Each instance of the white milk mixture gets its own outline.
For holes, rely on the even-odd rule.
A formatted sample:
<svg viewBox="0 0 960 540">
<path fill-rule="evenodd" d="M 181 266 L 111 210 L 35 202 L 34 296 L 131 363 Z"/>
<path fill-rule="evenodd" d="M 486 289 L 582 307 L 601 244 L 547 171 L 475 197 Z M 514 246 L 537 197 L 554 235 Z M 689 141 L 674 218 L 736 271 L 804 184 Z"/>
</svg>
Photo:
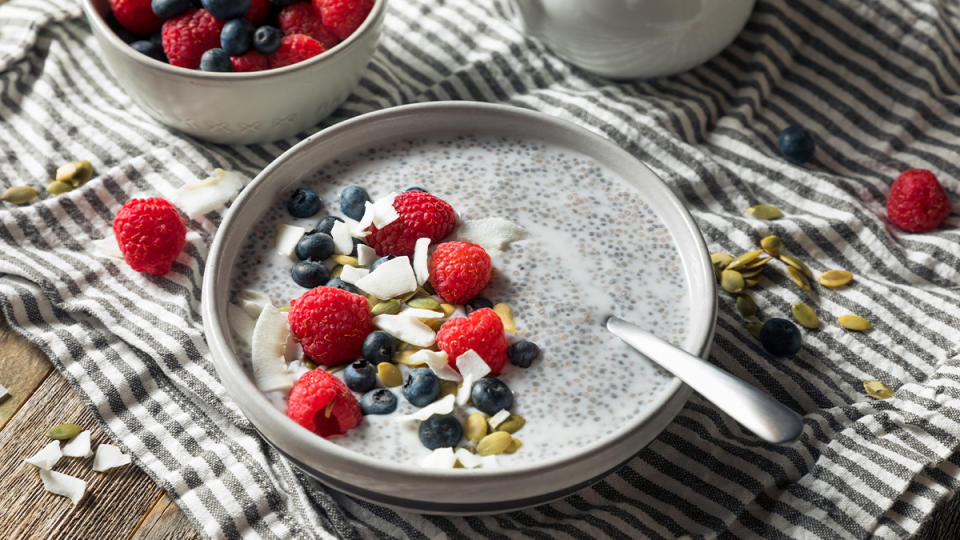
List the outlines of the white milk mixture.
<svg viewBox="0 0 960 540">
<path fill-rule="evenodd" d="M 512 244 L 501 254 L 492 254 L 495 275 L 483 295 L 495 302 L 506 302 L 512 307 L 520 337 L 536 342 L 543 352 L 528 370 L 507 364 L 500 377 L 515 393 L 513 413 L 524 416 L 527 424 L 513 435 L 524 444 L 515 454 L 498 456 L 501 465 L 525 463 L 566 454 L 606 436 L 643 412 L 672 377 L 641 357 L 601 325 L 607 315 L 616 314 L 671 342 L 683 343 L 690 306 L 678 253 L 665 226 L 627 183 L 584 155 L 534 141 L 465 136 L 446 138 L 409 140 L 320 164 L 314 178 L 297 186 L 316 190 L 326 207 L 311 220 L 293 220 L 285 210 L 286 193 L 279 193 L 273 210 L 260 221 L 234 273 L 234 291 L 249 288 L 266 292 L 276 305 L 284 305 L 306 291 L 290 279 L 291 262 L 274 254 L 274 231 L 278 223 L 298 224 L 309 229 L 328 212 L 339 216 L 338 194 L 346 185 L 357 184 L 367 189 L 373 199 L 417 185 L 452 204 L 462 220 L 503 216 L 529 231 L 529 238 Z M 415 411 L 395 387 L 399 405 L 395 414 L 366 416 L 359 427 L 330 441 L 375 458 L 413 465 L 430 452 L 419 441 L 415 423 L 408 426 L 394 422 L 394 417 Z"/>
</svg>

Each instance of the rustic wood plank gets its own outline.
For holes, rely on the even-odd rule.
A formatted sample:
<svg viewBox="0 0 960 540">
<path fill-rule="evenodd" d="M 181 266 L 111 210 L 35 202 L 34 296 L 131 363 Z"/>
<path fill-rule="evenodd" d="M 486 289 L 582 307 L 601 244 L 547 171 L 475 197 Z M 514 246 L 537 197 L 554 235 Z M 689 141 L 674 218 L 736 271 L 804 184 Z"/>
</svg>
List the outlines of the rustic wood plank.
<svg viewBox="0 0 960 540">
<path fill-rule="evenodd" d="M 167 495 L 163 494 L 153 506 L 133 535 L 130 540 L 193 540 L 201 538 L 184 515 L 177 506 Z"/>
<path fill-rule="evenodd" d="M 22 337 L 11 330 L 4 318 L 0 315 L 0 382 L 8 391 L 10 395 L 0 400 L 0 431 L 31 396 L 52 371 L 52 366 L 45 356 L 35 347 Z"/>
</svg>

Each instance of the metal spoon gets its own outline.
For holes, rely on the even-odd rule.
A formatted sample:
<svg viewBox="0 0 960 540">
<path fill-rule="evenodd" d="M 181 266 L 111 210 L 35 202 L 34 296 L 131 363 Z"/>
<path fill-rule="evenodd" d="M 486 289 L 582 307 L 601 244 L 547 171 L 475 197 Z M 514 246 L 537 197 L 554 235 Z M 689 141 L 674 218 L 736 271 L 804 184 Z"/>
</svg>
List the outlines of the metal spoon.
<svg viewBox="0 0 960 540">
<path fill-rule="evenodd" d="M 762 439 L 779 444 L 795 440 L 801 433 L 803 426 L 802 418 L 798 414 L 754 386 L 707 362 L 617 317 L 611 316 L 605 321 L 607 329 L 639 352 L 683 381 L 712 403 Z"/>
</svg>

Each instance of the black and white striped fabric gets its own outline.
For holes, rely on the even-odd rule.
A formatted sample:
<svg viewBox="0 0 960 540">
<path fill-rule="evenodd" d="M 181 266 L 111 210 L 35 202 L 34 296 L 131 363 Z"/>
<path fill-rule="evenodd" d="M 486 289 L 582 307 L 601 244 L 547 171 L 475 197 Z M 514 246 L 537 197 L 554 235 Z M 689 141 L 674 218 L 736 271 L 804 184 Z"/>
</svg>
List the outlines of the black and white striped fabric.
<svg viewBox="0 0 960 540">
<path fill-rule="evenodd" d="M 137 108 L 106 70 L 75 2 L 9 0 L 0 11 L 0 185 L 44 185 L 58 165 L 74 159 L 91 159 L 97 176 L 80 190 L 19 207 L 0 206 L 0 307 L 9 324 L 38 344 L 84 398 L 110 435 L 179 505 L 201 533 L 210 537 L 526 537 L 537 538 L 738 537 L 899 538 L 912 534 L 960 485 L 960 223 L 956 211 L 937 232 L 906 235 L 885 222 L 884 196 L 893 179 L 906 168 L 933 169 L 957 202 L 960 183 L 960 9 L 954 2 L 760 1 L 740 38 L 717 58 L 683 75 L 635 84 L 613 83 L 572 68 L 511 26 L 508 2 L 391 0 L 383 39 L 360 87 L 326 125 L 356 114 L 409 102 L 456 99 L 509 103 L 570 120 L 608 137 L 652 166 L 691 209 L 712 251 L 736 254 L 750 249 L 766 234 L 780 234 L 788 251 L 808 262 L 816 273 L 837 267 L 854 272 L 856 282 L 844 290 L 821 289 L 814 300 L 825 323 L 819 331 L 804 332 L 805 348 L 793 358 L 772 360 L 745 329 L 729 295 L 722 294 L 712 361 L 764 389 L 806 417 L 802 439 L 785 447 L 764 444 L 696 396 L 658 438 L 620 470 L 592 486 L 551 505 L 501 515 L 455 518 L 405 514 L 341 496 L 309 481 L 264 443 L 226 395 L 209 361 L 199 314 L 201 273 L 220 215 L 190 221 L 188 246 L 166 278 L 143 276 L 94 250 L 90 242 L 108 233 L 114 213 L 125 200 L 139 194 L 164 195 L 221 167 L 253 175 L 298 139 L 262 146 L 213 146 L 165 129 Z M 806 125 L 820 144 L 812 163 L 790 166 L 777 155 L 776 134 L 788 124 Z M 774 277 L 753 293 L 764 316 L 789 316 L 792 303 L 809 300 L 785 278 Z M 843 312 L 864 315 L 876 326 L 868 333 L 847 332 L 830 321 Z M 752 219 L 742 210 L 758 202 L 776 205 L 787 215 L 771 223 Z M 893 398 L 881 401 L 864 395 L 864 379 L 881 379 L 897 390 Z"/>
</svg>

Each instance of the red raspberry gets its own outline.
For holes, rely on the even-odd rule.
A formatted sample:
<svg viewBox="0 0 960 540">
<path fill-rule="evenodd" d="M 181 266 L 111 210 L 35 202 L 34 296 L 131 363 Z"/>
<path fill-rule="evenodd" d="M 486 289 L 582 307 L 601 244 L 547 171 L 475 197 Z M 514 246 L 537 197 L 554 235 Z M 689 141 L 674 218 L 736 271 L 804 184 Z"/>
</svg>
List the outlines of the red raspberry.
<svg viewBox="0 0 960 540">
<path fill-rule="evenodd" d="M 320 15 L 310 2 L 301 2 L 289 5 L 283 8 L 277 16 L 278 25 L 285 35 L 304 34 L 320 42 L 326 49 L 330 49 L 341 41 L 333 32 L 322 24 Z"/>
<path fill-rule="evenodd" d="M 321 16 L 324 26 L 332 30 L 341 40 L 345 39 L 355 31 L 363 22 L 373 7 L 374 0 L 312 0 L 313 5 Z"/>
<path fill-rule="evenodd" d="M 324 46 L 318 41 L 308 36 L 300 34 L 283 36 L 279 48 L 267 57 L 271 68 L 277 68 L 293 64 L 308 59 L 325 51 Z"/>
<path fill-rule="evenodd" d="M 931 171 L 922 169 L 913 169 L 903 172 L 893 183 L 887 198 L 887 214 L 890 221 L 899 228 L 911 232 L 926 232 L 934 229 L 942 223 L 951 212 L 951 203 L 945 190 Z"/>
<path fill-rule="evenodd" d="M 400 217 L 380 230 L 372 225 L 367 229 L 372 233 L 365 238 L 367 244 L 374 248 L 380 256 L 391 255 L 400 256 L 413 254 L 416 240 L 422 237 L 429 237 L 434 242 L 441 240 L 452 230 L 456 223 L 456 216 L 452 207 L 445 201 L 425 192 L 419 191 L 409 191 L 398 194 L 392 205 Z"/>
<path fill-rule="evenodd" d="M 194 69 L 199 67 L 202 54 L 210 49 L 220 47 L 220 33 L 225 21 L 217 19 L 204 9 L 192 9 L 182 14 L 167 20 L 162 27 L 162 45 L 171 65 Z"/>
<path fill-rule="evenodd" d="M 468 350 L 473 349 L 490 367 L 492 376 L 498 374 L 507 360 L 507 349 L 508 345 L 501 319 L 491 308 L 483 308 L 474 311 L 467 317 L 458 317 L 450 319 L 443 324 L 438 331 L 436 340 L 439 348 L 447 353 L 449 358 L 455 359 Z M 456 367 L 454 359 L 452 364 Z"/>
<path fill-rule="evenodd" d="M 151 5 L 151 0 L 110 0 L 111 9 L 117 21 L 126 29 L 138 34 L 149 34 L 155 32 L 160 29 L 164 21 L 159 17 L 154 14 Z"/>
<path fill-rule="evenodd" d="M 438 244 L 429 261 L 430 282 L 438 295 L 450 304 L 464 304 L 479 294 L 486 286 L 491 278 L 492 266 L 490 257 L 482 247 L 468 242 L 456 241 Z"/>
<path fill-rule="evenodd" d="M 294 301 L 288 315 L 291 330 L 300 342 L 305 354 L 319 365 L 332 366 L 359 357 L 364 339 L 371 332 L 372 320 L 369 306 L 366 297 L 339 289 L 321 286 L 310 290 Z"/>
<path fill-rule="evenodd" d="M 149 198 L 147 199 L 133 199 L 126 202 L 117 213 L 113 223 L 113 230 L 124 259 L 133 270 L 154 275 L 164 275 L 170 271 L 173 263 L 185 245 L 186 227 L 184 220 L 172 204 L 161 198 Z"/>
<path fill-rule="evenodd" d="M 317 434 L 324 437 L 343 434 L 360 424 L 363 417 L 362 410 L 356 398 L 341 380 L 322 369 L 318 368 L 305 373 L 296 383 L 291 390 L 288 401 L 287 415 L 300 425 Z"/>
<path fill-rule="evenodd" d="M 250 50 L 241 56 L 235 56 L 231 57 L 234 72 L 251 72 L 269 69 L 269 64 L 267 56 L 257 51 Z"/>
<path fill-rule="evenodd" d="M 261 25 L 266 18 L 271 7 L 271 2 L 268 0 L 252 0 L 250 9 L 245 17 L 243 18 L 257 26 Z"/>
</svg>

